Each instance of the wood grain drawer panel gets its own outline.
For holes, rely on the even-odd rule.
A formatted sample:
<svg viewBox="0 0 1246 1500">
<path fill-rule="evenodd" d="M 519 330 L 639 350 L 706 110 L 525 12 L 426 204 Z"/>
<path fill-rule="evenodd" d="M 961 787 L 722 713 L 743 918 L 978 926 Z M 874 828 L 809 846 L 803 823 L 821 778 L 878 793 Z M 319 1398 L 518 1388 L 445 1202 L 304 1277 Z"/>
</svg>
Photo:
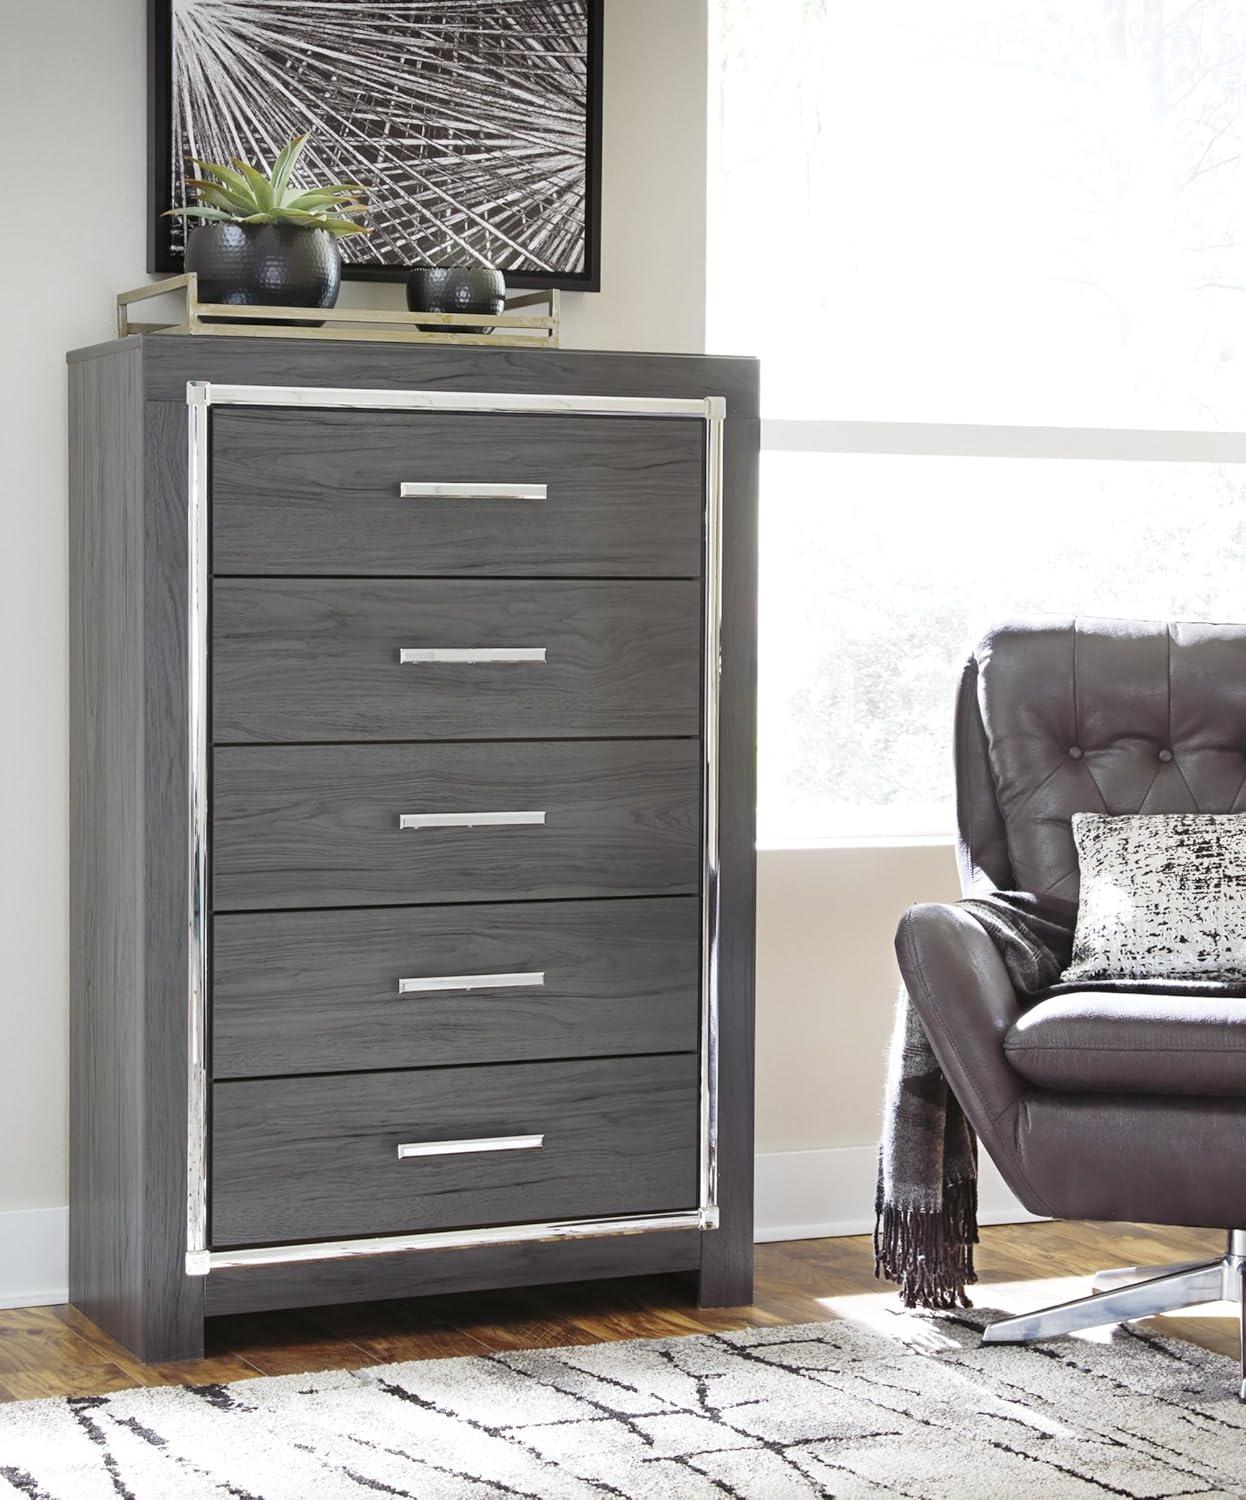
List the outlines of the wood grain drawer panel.
<svg viewBox="0 0 1246 1500">
<path fill-rule="evenodd" d="M 225 746 L 214 751 L 212 840 L 214 904 L 217 910 L 571 898 L 599 896 L 694 894 L 699 885 L 700 744 L 693 740 L 652 740 L 319 746 Z M 458 815 L 482 812 L 544 811 L 545 825 L 399 828 L 400 814 Z"/>
<path fill-rule="evenodd" d="M 571 1281 L 695 1271 L 700 1267 L 703 1236 L 699 1230 L 663 1230 L 653 1232 L 448 1250 L 422 1249 L 363 1257 L 342 1257 L 253 1266 L 215 1268 L 204 1280 L 205 1313 L 209 1316 L 394 1298 L 470 1292 L 513 1286 L 538 1286 Z"/>
<path fill-rule="evenodd" d="M 213 735 L 218 742 L 692 735 L 699 731 L 700 585 L 688 580 L 613 582 L 227 579 L 216 581 L 213 593 Z M 399 661 L 401 650 L 545 650 L 545 661 Z"/>
<path fill-rule="evenodd" d="M 214 568 L 221 573 L 306 575 L 697 576 L 701 569 L 704 427 L 698 420 L 590 416 L 221 409 L 213 414 Z M 542 500 L 399 498 L 403 482 L 546 484 Z"/>
<path fill-rule="evenodd" d="M 215 1077 L 240 1077 L 684 1051 L 698 1048 L 699 902 L 693 897 L 225 915 L 214 922 L 213 1055 Z M 400 994 L 401 978 L 444 986 Z"/>
<path fill-rule="evenodd" d="M 212 1240 L 216 1246 L 443 1229 L 510 1222 L 677 1210 L 691 1207 L 696 1200 L 697 1058 L 680 1056 L 555 1062 L 220 1083 L 213 1090 Z M 543 1135 L 541 1149 L 489 1150 L 398 1159 L 399 1144 L 472 1140 Z"/>
</svg>

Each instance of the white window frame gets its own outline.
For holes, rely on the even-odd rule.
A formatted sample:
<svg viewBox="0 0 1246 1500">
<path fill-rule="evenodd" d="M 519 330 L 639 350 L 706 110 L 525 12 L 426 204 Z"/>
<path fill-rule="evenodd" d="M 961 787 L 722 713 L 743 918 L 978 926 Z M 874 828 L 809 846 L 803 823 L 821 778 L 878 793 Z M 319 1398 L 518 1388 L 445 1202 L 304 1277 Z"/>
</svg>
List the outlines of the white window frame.
<svg viewBox="0 0 1246 1500">
<path fill-rule="evenodd" d="M 1041 426 L 820 419 L 793 419 L 763 416 L 760 425 L 761 451 L 890 456 L 977 457 L 998 459 L 1091 460 L 1227 464 L 1246 464 L 1246 431 Z M 833 835 L 803 838 L 768 834 L 759 828 L 757 847 L 762 850 L 830 850 L 948 846 L 956 843 L 956 831 Z M 759 504 L 765 505 L 764 489 Z"/>
</svg>

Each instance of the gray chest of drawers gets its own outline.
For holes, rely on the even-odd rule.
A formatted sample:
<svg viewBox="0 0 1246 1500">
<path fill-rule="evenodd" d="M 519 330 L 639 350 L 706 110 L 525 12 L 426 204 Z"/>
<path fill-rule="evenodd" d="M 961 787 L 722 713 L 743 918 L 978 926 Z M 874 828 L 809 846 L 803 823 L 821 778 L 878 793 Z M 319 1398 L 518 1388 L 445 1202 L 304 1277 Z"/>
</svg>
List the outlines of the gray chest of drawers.
<svg viewBox="0 0 1246 1500">
<path fill-rule="evenodd" d="M 71 1300 L 146 1360 L 196 1355 L 206 1314 L 660 1271 L 695 1271 L 703 1303 L 741 1303 L 751 1296 L 752 1059 L 756 365 L 746 360 L 147 336 L 79 352 L 70 361 L 72 975 Z"/>
</svg>

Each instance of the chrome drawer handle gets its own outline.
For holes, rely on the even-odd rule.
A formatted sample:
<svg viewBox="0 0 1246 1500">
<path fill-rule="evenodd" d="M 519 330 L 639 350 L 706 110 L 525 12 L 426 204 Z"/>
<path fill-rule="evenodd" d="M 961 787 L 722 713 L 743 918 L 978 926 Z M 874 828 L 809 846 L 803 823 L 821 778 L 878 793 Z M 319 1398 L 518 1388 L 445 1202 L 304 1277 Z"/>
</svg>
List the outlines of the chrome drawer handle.
<svg viewBox="0 0 1246 1500">
<path fill-rule="evenodd" d="M 399 487 L 400 498 L 515 500 L 547 500 L 547 484 L 489 483 L 402 482 Z"/>
<path fill-rule="evenodd" d="M 399 648 L 399 664 L 452 663 L 474 664 L 487 663 L 546 663 L 546 648 L 517 648 L 483 647 L 479 648 Z"/>
<path fill-rule="evenodd" d="M 541 1149 L 544 1142 L 544 1134 L 533 1134 L 486 1138 L 444 1141 L 401 1143 L 396 1147 L 398 1160 L 427 1156 Z"/>
<path fill-rule="evenodd" d="M 398 995 L 449 991 L 466 992 L 489 989 L 545 987 L 545 971 L 533 971 L 471 975 L 400 978 L 398 984 Z"/>
<path fill-rule="evenodd" d="M 399 830 L 447 827 L 545 825 L 546 812 L 542 810 L 527 811 L 496 811 L 453 813 L 409 813 L 399 815 Z"/>
</svg>

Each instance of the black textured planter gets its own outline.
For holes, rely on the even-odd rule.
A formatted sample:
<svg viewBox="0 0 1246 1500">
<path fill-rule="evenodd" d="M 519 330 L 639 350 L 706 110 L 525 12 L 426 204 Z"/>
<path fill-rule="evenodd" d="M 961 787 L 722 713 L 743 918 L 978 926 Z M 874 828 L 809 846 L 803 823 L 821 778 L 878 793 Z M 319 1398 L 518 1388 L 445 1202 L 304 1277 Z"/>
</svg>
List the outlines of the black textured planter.
<svg viewBox="0 0 1246 1500">
<path fill-rule="evenodd" d="M 505 280 L 501 271 L 486 267 L 452 267 L 448 268 L 416 268 L 410 272 L 407 282 L 407 305 L 412 312 L 427 312 L 500 315 L 505 309 Z M 453 334 L 491 333 L 493 329 L 486 327 L 435 325 L 418 325 L 423 331 Z"/>
<path fill-rule="evenodd" d="M 341 257 L 334 237 L 326 229 L 287 224 L 252 224 L 213 222 L 196 227 L 186 240 L 185 268 L 198 274 L 198 300 L 208 303 L 305 307 L 332 307 L 337 300 L 341 278 Z M 252 319 L 253 324 L 273 323 L 277 320 Z M 311 320 L 298 326 L 321 326 Z M 241 320 L 207 320 L 223 323 Z"/>
</svg>

